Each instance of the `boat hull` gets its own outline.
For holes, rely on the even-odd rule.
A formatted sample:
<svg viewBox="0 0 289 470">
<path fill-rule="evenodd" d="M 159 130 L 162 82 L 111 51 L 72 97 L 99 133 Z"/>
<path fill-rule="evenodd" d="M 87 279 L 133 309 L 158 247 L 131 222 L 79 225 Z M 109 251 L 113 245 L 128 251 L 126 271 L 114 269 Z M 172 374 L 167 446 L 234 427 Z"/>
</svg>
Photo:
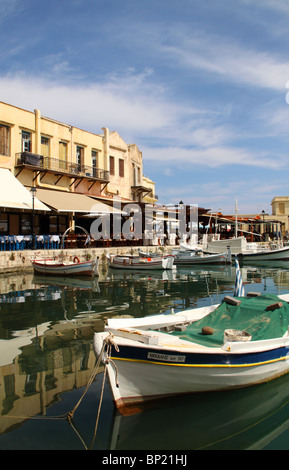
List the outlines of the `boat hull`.
<svg viewBox="0 0 289 470">
<path fill-rule="evenodd" d="M 146 258 L 135 259 L 132 257 L 112 257 L 109 261 L 109 267 L 119 269 L 142 270 L 155 270 L 172 269 L 174 262 L 174 257 L 170 256 L 165 256 L 167 257 L 157 258 L 158 257 Z"/>
<path fill-rule="evenodd" d="M 199 256 L 194 253 L 195 252 L 189 252 L 187 251 L 175 256 L 175 264 L 178 266 L 187 265 L 185 266 L 192 265 L 196 265 L 219 264 L 224 264 L 228 262 L 228 254 L 224 253 L 216 254 L 210 254 L 206 255 L 206 254 Z"/>
<path fill-rule="evenodd" d="M 92 276 L 97 274 L 97 269 L 96 262 L 83 262 L 70 264 L 60 263 L 56 263 L 45 261 L 41 261 L 35 260 L 31 262 L 35 273 L 46 275 L 51 275 L 55 276 L 59 275 L 64 276 L 62 275 L 71 276 Z"/>
<path fill-rule="evenodd" d="M 277 250 L 273 250 L 246 254 L 247 253 L 241 253 L 238 258 L 242 261 L 248 261 L 252 262 L 257 261 L 289 261 L 289 247 L 285 247 Z"/>
<path fill-rule="evenodd" d="M 256 347 L 256 342 L 250 343 L 251 351 L 247 345 L 241 345 L 234 343 L 235 352 L 231 353 L 220 348 L 217 352 L 209 353 L 208 349 L 191 352 L 185 349 L 178 352 L 177 348 L 167 349 L 150 346 L 141 346 L 121 344 L 115 336 L 113 340 L 118 344 L 119 352 L 113 352 L 111 358 L 113 362 L 108 364 L 108 373 L 114 401 L 117 408 L 130 404 L 139 403 L 175 395 L 228 390 L 251 386 L 272 380 L 284 374 L 289 372 L 289 339 L 269 340 L 263 342 L 263 347 Z M 96 354 L 100 352 L 102 343 L 107 333 L 96 333 L 94 337 L 94 347 Z"/>
</svg>

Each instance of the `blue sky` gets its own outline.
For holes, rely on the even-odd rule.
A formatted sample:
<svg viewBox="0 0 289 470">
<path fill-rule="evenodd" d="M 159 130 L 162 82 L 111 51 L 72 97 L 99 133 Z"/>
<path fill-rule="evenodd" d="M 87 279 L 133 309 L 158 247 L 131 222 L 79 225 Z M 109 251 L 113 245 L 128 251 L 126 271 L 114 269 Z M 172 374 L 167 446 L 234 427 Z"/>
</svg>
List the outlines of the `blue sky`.
<svg viewBox="0 0 289 470">
<path fill-rule="evenodd" d="M 285 98 L 289 90 L 289 0 L 45 0 L 0 0 L 0 100 L 29 110 L 40 109 L 44 115 L 99 134 L 103 126 L 117 131 L 127 143 L 136 143 L 143 153 L 145 175 L 155 181 L 159 202 L 176 204 L 180 201 L 227 213 L 233 213 L 237 198 L 240 213 L 271 212 L 272 197 L 289 195 L 289 106 Z"/>
</svg>

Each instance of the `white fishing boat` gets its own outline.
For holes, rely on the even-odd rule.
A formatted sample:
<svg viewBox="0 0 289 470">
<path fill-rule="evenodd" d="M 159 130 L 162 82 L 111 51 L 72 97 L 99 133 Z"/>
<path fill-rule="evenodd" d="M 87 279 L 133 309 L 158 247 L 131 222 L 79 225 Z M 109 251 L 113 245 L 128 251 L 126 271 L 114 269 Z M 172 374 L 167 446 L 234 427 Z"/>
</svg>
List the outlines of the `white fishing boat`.
<svg viewBox="0 0 289 470">
<path fill-rule="evenodd" d="M 253 252 L 249 253 L 244 252 L 239 254 L 239 259 L 242 261 L 247 261 L 251 262 L 258 261 L 289 261 L 289 246 L 288 246 L 276 249 L 270 249 Z"/>
<path fill-rule="evenodd" d="M 81 262 L 78 257 L 74 257 L 73 261 L 63 261 L 52 259 L 45 258 L 43 259 L 32 259 L 31 262 L 35 273 L 46 275 L 51 275 L 84 276 L 89 276 L 98 275 L 99 259 L 97 258 L 92 261 L 87 261 Z"/>
<path fill-rule="evenodd" d="M 140 319 L 109 319 L 105 331 L 94 335 L 94 349 L 97 356 L 102 355 L 103 361 L 107 361 L 107 369 L 114 402 L 117 407 L 175 395 L 197 392 L 220 391 L 250 386 L 268 381 L 289 372 L 289 337 L 288 333 L 289 317 L 289 295 L 267 295 L 258 297 L 239 298 L 240 306 L 224 302 L 218 306 L 203 307 L 174 314 L 152 316 Z M 205 334 L 205 328 L 210 328 L 214 330 L 214 334 Z M 156 330 L 172 331 L 171 334 Z"/>
<path fill-rule="evenodd" d="M 207 254 L 202 251 L 188 250 L 180 250 L 178 251 L 176 250 L 172 252 L 175 256 L 175 266 L 182 266 L 206 264 L 224 264 L 231 261 L 231 257 L 229 252 L 227 253 L 223 253 Z"/>
<path fill-rule="evenodd" d="M 188 242 L 187 239 L 180 241 L 180 247 L 182 250 L 186 250 L 198 252 L 203 251 L 203 250 L 206 245 L 202 239 L 202 242 L 201 243 L 199 242 L 198 237 L 196 234 L 192 234 Z"/>
<path fill-rule="evenodd" d="M 120 269 L 141 270 L 152 270 L 169 269 L 173 269 L 174 259 L 172 255 L 148 257 L 142 256 L 131 256 L 125 255 L 127 256 L 110 255 L 112 256 L 108 256 L 108 261 L 109 267 L 114 268 Z"/>
<path fill-rule="evenodd" d="M 232 255 L 238 255 L 248 250 L 247 243 L 247 239 L 243 236 L 239 236 L 241 237 L 236 237 L 228 239 L 218 239 L 220 238 L 213 239 L 208 242 L 204 243 L 204 250 L 208 253 L 221 253 L 225 252 L 230 248 Z"/>
</svg>

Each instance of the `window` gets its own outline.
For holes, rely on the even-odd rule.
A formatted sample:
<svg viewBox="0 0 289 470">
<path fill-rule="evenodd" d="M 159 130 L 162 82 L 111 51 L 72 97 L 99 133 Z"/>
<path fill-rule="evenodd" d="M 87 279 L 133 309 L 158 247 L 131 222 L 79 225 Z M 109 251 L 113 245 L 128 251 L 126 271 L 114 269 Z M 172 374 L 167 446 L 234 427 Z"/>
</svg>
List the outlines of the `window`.
<svg viewBox="0 0 289 470">
<path fill-rule="evenodd" d="M 96 177 L 97 177 L 98 160 L 98 153 L 99 152 L 92 150 L 91 156 L 92 168 L 93 176 Z"/>
<path fill-rule="evenodd" d="M 0 155 L 9 156 L 10 156 L 10 127 L 0 124 Z"/>
<path fill-rule="evenodd" d="M 26 131 L 22 131 L 22 152 L 31 152 L 32 148 L 31 133 Z"/>
<path fill-rule="evenodd" d="M 119 175 L 120 177 L 124 177 L 124 161 L 125 160 L 121 159 L 119 161 Z"/>
<path fill-rule="evenodd" d="M 67 228 L 68 226 L 68 220 L 67 216 L 58 216 L 58 234 L 63 234 Z"/>
<path fill-rule="evenodd" d="M 113 175 L 115 174 L 114 165 L 114 157 L 110 156 L 110 174 Z"/>
<path fill-rule="evenodd" d="M 92 161 L 92 167 L 97 168 L 98 164 L 98 152 L 93 150 L 92 151 L 91 155 Z"/>
<path fill-rule="evenodd" d="M 31 223 L 31 215 L 29 214 L 22 214 L 21 219 L 21 233 L 25 235 L 25 234 L 29 234 L 30 235 L 32 230 Z M 36 222 L 35 225 L 36 227 Z"/>
<path fill-rule="evenodd" d="M 4 213 L 0 214 L 0 234 L 8 234 L 8 215 L 7 213 Z"/>
<path fill-rule="evenodd" d="M 64 169 L 66 169 L 67 153 L 67 143 L 65 142 L 60 141 L 59 144 L 59 168 Z"/>
<path fill-rule="evenodd" d="M 56 234 L 60 235 L 64 233 L 68 226 L 68 220 L 67 216 L 61 216 L 55 215 L 49 217 L 49 234 Z"/>
<path fill-rule="evenodd" d="M 49 150 L 50 142 L 49 138 L 41 136 L 41 155 L 44 157 L 49 157 Z"/>
<path fill-rule="evenodd" d="M 80 146 L 77 146 L 76 149 L 76 163 L 77 163 L 79 167 L 79 170 L 82 168 L 80 167 L 84 165 L 84 148 Z"/>
</svg>

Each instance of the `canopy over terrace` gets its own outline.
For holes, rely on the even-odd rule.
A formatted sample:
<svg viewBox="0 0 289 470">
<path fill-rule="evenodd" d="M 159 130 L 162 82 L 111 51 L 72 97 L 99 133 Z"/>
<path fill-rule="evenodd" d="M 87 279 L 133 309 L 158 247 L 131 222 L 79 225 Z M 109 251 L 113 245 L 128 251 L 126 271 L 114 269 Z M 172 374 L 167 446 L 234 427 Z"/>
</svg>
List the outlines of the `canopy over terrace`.
<svg viewBox="0 0 289 470">
<path fill-rule="evenodd" d="M 73 193 L 62 191 L 37 188 L 37 197 L 43 202 L 49 206 L 56 211 L 62 213 L 72 213 L 76 212 L 85 213 L 89 213 L 96 202 L 91 198 L 85 195 L 81 194 Z"/>
<path fill-rule="evenodd" d="M 51 207 L 52 211 L 60 216 L 68 216 L 65 229 L 71 229 L 74 233 L 77 228 L 81 228 L 89 233 L 92 222 L 99 217 L 104 215 L 106 216 L 117 212 L 121 213 L 121 212 L 107 204 L 97 200 L 93 197 L 87 195 L 65 191 L 42 189 L 44 188 L 37 188 L 37 196 L 45 203 Z M 77 237 L 79 244 L 83 236 L 82 231 L 81 234 L 69 233 L 69 238 Z M 60 230 L 60 234 L 64 232 L 64 230 Z"/>
<path fill-rule="evenodd" d="M 33 210 L 33 202 L 32 197 L 29 190 L 25 188 L 15 176 L 7 169 L 0 168 L 0 208 L 5 208 L 23 210 Z M 34 211 L 50 211 L 50 208 L 44 204 L 36 196 L 34 199 Z"/>
<path fill-rule="evenodd" d="M 103 214 L 111 213 L 118 210 L 106 204 L 99 201 L 92 197 L 82 194 L 68 192 L 55 190 L 51 190 L 39 188 L 37 190 L 37 195 L 39 199 L 56 211 L 60 213 L 80 213 L 85 214 L 89 217 L 92 217 Z"/>
<path fill-rule="evenodd" d="M 252 241 L 264 241 L 264 234 L 276 234 L 278 237 L 278 232 L 281 230 L 281 226 L 285 223 L 274 219 L 271 220 L 269 216 L 264 214 L 246 215 L 224 215 L 220 212 L 215 213 L 204 214 L 203 218 L 204 222 L 202 227 L 205 228 L 207 233 L 219 233 L 224 238 L 228 238 L 232 236 L 239 236 L 243 235 Z"/>
</svg>

